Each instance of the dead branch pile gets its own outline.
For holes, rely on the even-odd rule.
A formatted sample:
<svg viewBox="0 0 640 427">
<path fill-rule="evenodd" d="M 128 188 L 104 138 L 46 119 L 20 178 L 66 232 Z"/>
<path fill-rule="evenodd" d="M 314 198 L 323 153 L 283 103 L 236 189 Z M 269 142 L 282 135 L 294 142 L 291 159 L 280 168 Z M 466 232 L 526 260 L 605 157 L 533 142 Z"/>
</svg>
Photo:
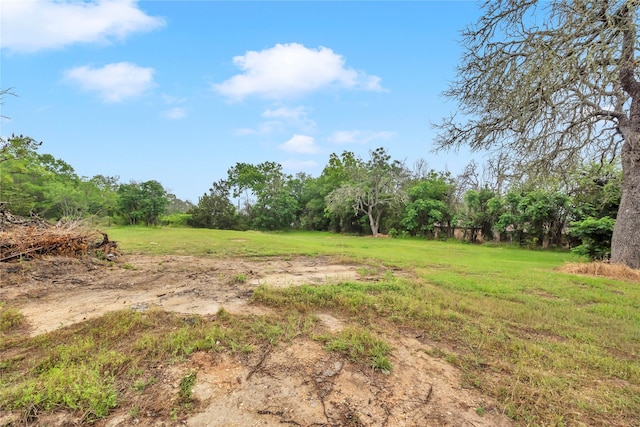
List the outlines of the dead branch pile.
<svg viewBox="0 0 640 427">
<path fill-rule="evenodd" d="M 54 225 L 36 216 L 25 218 L 13 215 L 7 211 L 0 210 L 0 263 L 20 259 L 28 259 L 43 255 L 58 255 L 79 257 L 91 254 L 96 255 L 101 254 L 105 256 L 114 255 L 116 251 L 116 243 L 109 240 L 107 234 L 89 229 L 79 221 L 61 222 Z"/>
</svg>

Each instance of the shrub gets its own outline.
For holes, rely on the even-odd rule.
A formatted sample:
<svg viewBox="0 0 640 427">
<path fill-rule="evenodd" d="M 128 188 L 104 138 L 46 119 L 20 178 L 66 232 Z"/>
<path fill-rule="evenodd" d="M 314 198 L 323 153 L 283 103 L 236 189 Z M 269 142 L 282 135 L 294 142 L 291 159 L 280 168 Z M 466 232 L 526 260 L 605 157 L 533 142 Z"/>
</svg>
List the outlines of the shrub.
<svg viewBox="0 0 640 427">
<path fill-rule="evenodd" d="M 184 227 L 188 226 L 189 221 L 192 219 L 192 215 L 187 213 L 177 213 L 175 214 L 167 215 L 160 218 L 161 225 L 166 226 L 180 227 Z"/>
<path fill-rule="evenodd" d="M 572 249 L 572 252 L 589 257 L 592 260 L 601 260 L 609 258 L 611 249 L 611 241 L 615 220 L 607 216 L 597 219 L 592 217 L 588 217 L 582 221 L 572 222 L 569 229 L 569 235 L 578 238 L 582 243 L 578 246 Z"/>
</svg>

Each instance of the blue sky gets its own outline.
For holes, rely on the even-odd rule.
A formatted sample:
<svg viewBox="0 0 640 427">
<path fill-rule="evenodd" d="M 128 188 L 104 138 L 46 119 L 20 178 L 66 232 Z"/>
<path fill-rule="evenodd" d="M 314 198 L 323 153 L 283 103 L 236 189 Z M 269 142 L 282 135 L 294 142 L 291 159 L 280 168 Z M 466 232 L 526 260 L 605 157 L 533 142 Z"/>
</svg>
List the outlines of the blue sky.
<svg viewBox="0 0 640 427">
<path fill-rule="evenodd" d="M 430 125 L 456 109 L 440 95 L 453 77 L 462 51 L 457 42 L 462 28 L 478 19 L 479 4 L 469 1 L 312 2 L 308 1 L 255 2 L 98 0 L 90 2 L 62 0 L 0 0 L 0 88 L 12 88 L 18 96 L 4 99 L 0 135 L 23 134 L 44 142 L 40 150 L 70 163 L 79 175 L 89 177 L 99 174 L 120 177 L 120 182 L 156 180 L 178 197 L 196 202 L 215 180 L 226 177 L 226 170 L 237 162 L 258 163 L 271 160 L 282 164 L 286 173 L 306 172 L 318 177 L 331 154 L 349 150 L 366 159 L 368 151 L 384 145 L 394 159 L 403 160 L 411 167 L 416 160 L 425 159 L 431 168 L 459 173 L 470 159 L 465 153 L 432 153 L 433 130 Z"/>
</svg>

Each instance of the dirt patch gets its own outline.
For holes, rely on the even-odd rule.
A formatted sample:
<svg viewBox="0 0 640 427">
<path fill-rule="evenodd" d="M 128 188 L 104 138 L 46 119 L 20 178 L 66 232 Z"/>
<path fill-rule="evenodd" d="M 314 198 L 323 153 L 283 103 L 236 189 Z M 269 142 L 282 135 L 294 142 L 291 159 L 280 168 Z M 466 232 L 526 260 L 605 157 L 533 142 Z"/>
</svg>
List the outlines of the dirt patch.
<svg viewBox="0 0 640 427">
<path fill-rule="evenodd" d="M 201 315 L 215 313 L 221 306 L 232 313 L 247 314 L 262 314 L 264 309 L 247 304 L 254 288 L 261 284 L 283 287 L 307 283 L 320 284 L 357 279 L 356 266 L 331 263 L 328 258 L 321 257 L 286 260 L 274 259 L 252 261 L 241 259 L 219 259 L 184 256 L 130 256 L 125 260 L 111 264 L 73 258 L 52 257 L 21 264 L 1 264 L 0 300 L 10 300 L 25 316 L 30 326 L 30 334 L 35 335 L 100 316 L 107 312 L 128 307 L 142 311 L 155 307 L 169 311 Z"/>
<path fill-rule="evenodd" d="M 393 348 L 391 373 L 385 374 L 354 364 L 340 355 L 327 352 L 319 342 L 300 337 L 285 345 L 263 348 L 243 357 L 217 353 L 197 352 L 183 363 L 162 367 L 155 400 L 136 402 L 139 412 L 132 413 L 131 406 L 121 402 L 120 408 L 96 426 L 255 426 L 259 425 L 340 426 L 511 426 L 511 422 L 499 412 L 489 399 L 473 391 L 461 387 L 460 374 L 454 367 L 429 355 L 430 346 L 391 330 L 383 337 Z M 253 288 L 264 283 L 279 286 L 296 286 L 304 283 L 325 284 L 348 280 L 373 280 L 362 275 L 375 269 L 337 263 L 326 257 L 279 259 L 222 259 L 181 256 L 129 256 L 113 264 L 72 258 L 52 257 L 21 264 L 0 264 L 0 301 L 6 301 L 24 314 L 29 325 L 28 334 L 35 335 L 100 316 L 109 311 L 127 308 L 143 311 L 153 307 L 188 314 L 210 315 L 223 306 L 229 313 L 266 315 L 270 309 L 248 304 Z M 194 410 L 190 417 L 178 420 L 165 416 L 167 396 L 175 396 L 185 372 L 196 372 L 196 380 L 193 388 Z M 327 313 L 314 313 L 329 334 L 345 328 L 345 321 Z M 74 425 L 77 421 L 68 416 L 54 413 L 39 418 L 37 425 Z"/>
<path fill-rule="evenodd" d="M 198 364 L 198 381 L 193 393 L 203 405 L 201 412 L 185 421 L 188 426 L 249 426 L 266 425 L 343 426 L 506 426 L 511 425 L 481 398 L 459 387 L 459 379 L 452 367 L 426 355 L 417 341 L 409 340 L 396 341 L 393 360 L 394 371 L 388 375 L 355 366 L 336 355 L 328 354 L 318 343 L 300 340 L 285 348 L 276 348 L 261 356 L 259 368 L 255 372 L 251 366 L 241 365 L 225 357 L 220 361 L 212 361 L 208 355 L 193 358 L 193 362 Z M 477 414 L 478 407 L 487 412 L 482 416 Z"/>
</svg>

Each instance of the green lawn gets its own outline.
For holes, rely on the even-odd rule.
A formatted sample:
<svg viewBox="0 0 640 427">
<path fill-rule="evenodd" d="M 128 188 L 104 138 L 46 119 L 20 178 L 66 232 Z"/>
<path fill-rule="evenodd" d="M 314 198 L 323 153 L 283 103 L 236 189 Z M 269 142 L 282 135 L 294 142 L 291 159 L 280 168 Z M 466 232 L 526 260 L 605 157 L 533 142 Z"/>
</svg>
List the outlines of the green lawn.
<svg viewBox="0 0 640 427">
<path fill-rule="evenodd" d="M 368 344 L 371 365 L 390 370 L 384 345 L 363 334 L 363 330 L 396 331 L 422 337 L 431 346 L 430 354 L 457 366 L 463 374 L 463 386 L 477 389 L 497 400 L 503 411 L 520 425 L 598 425 L 639 426 L 640 420 L 640 283 L 567 274 L 558 270 L 563 264 L 586 261 L 566 252 L 534 251 L 495 245 L 480 246 L 460 243 L 406 239 L 383 239 L 308 232 L 275 233 L 243 232 L 177 228 L 138 228 L 120 227 L 105 230 L 125 253 L 168 254 L 216 257 L 331 256 L 338 260 L 361 263 L 376 272 L 378 280 L 371 282 L 345 282 L 333 285 L 309 285 L 279 290 L 264 284 L 254 292 L 253 302 L 280 308 L 288 317 L 284 325 L 272 325 L 278 330 L 287 330 L 286 322 L 298 324 L 316 309 L 330 310 L 356 327 L 344 336 L 322 338 L 328 345 L 353 356 L 354 338 Z M 238 338 L 238 348 L 248 345 Z M 152 348 L 163 347 L 154 341 Z"/>
<path fill-rule="evenodd" d="M 389 273 L 375 284 L 344 283 L 332 286 L 305 286 L 283 290 L 261 287 L 253 296 L 257 302 L 303 311 L 319 307 L 336 310 L 364 324 L 387 322 L 420 331 L 438 349 L 435 353 L 459 366 L 465 374 L 465 383 L 497 398 L 508 415 L 524 424 L 541 425 L 608 424 L 639 425 L 640 418 L 640 284 L 604 278 L 582 277 L 557 271 L 564 263 L 585 261 L 566 252 L 535 251 L 503 246 L 482 246 L 459 243 L 405 239 L 377 239 L 321 233 L 270 233 L 177 229 L 110 229 L 110 234 L 126 251 L 221 256 L 255 256 L 330 255 L 378 266 Z M 410 274 L 395 274 L 399 268 Z"/>
</svg>

